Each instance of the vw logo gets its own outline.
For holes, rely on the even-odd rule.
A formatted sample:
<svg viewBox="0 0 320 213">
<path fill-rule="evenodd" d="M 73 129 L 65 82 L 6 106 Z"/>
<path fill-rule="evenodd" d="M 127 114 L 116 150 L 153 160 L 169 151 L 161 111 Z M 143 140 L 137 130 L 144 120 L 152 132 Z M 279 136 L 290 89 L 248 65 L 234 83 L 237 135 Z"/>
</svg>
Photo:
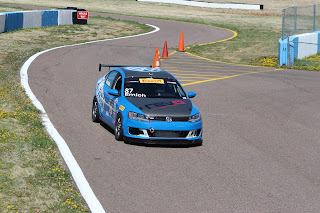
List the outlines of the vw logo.
<svg viewBox="0 0 320 213">
<path fill-rule="evenodd" d="M 166 117 L 166 122 L 170 123 L 171 121 L 172 123 L 172 117 Z"/>
</svg>

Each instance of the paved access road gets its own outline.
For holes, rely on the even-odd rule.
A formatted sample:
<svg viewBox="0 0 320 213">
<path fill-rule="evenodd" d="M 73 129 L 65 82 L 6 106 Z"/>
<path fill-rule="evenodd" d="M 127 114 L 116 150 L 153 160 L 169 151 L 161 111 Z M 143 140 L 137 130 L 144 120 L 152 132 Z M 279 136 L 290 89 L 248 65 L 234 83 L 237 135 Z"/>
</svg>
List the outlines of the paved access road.
<svg viewBox="0 0 320 213">
<path fill-rule="evenodd" d="M 171 59 L 163 61 L 162 65 L 178 75 L 187 90 L 197 92 L 194 102 L 202 113 L 204 125 L 203 146 L 188 148 L 171 148 L 128 145 L 114 140 L 114 135 L 102 126 L 91 122 L 91 107 L 95 83 L 102 73 L 98 73 L 98 63 L 129 64 L 152 64 L 156 45 L 161 47 L 166 39 L 170 47 L 177 47 L 181 30 L 184 30 L 186 45 L 205 43 L 220 40 L 233 36 L 233 32 L 202 25 L 137 18 L 130 19 L 158 26 L 161 31 L 146 36 L 64 48 L 52 51 L 38 57 L 31 65 L 29 72 L 29 81 L 31 88 L 46 110 L 53 124 L 66 141 L 98 198 L 107 212 L 273 212 L 319 212 L 320 205 L 320 73 L 314 72 L 287 70 L 275 71 L 271 69 L 232 65 L 197 59 L 199 66 L 207 66 L 205 73 L 200 73 L 201 69 L 192 68 L 181 73 L 181 65 L 173 65 L 176 58 L 186 59 L 184 66 L 190 68 L 188 61 L 196 59 L 185 53 L 175 53 Z M 191 84 L 188 76 L 192 78 L 198 84 Z"/>
</svg>

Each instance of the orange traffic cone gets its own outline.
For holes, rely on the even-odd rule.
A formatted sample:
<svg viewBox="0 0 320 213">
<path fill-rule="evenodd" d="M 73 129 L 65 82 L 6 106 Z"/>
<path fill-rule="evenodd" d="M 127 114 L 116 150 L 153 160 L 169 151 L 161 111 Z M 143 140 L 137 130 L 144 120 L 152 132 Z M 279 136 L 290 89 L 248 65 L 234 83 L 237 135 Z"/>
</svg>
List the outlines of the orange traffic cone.
<svg viewBox="0 0 320 213">
<path fill-rule="evenodd" d="M 180 40 L 179 44 L 178 51 L 182 51 L 183 53 L 184 49 L 184 44 L 183 33 L 183 29 L 181 32 Z"/>
<path fill-rule="evenodd" d="M 160 68 L 160 58 L 159 49 L 160 48 L 156 47 L 156 51 L 153 65 L 153 68 Z"/>
<path fill-rule="evenodd" d="M 162 58 L 168 58 L 168 52 L 167 45 L 167 41 L 165 41 L 164 48 L 163 49 Z"/>
</svg>

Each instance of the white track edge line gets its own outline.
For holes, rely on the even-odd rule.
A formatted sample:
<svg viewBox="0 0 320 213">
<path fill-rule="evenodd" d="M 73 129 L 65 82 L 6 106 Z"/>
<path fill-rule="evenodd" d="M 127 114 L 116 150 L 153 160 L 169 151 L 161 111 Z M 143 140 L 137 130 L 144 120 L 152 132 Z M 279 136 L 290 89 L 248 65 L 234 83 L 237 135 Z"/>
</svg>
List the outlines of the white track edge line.
<svg viewBox="0 0 320 213">
<path fill-rule="evenodd" d="M 74 157 L 65 141 L 55 128 L 51 122 L 43 106 L 33 93 L 29 85 L 28 80 L 28 71 L 29 67 L 34 60 L 39 56 L 47 52 L 65 47 L 69 47 L 100 42 L 104 41 L 108 41 L 129 38 L 135 37 L 142 36 L 154 33 L 161 29 L 151 24 L 145 24 L 155 29 L 150 32 L 137 35 L 121 37 L 117 38 L 100 40 L 82 43 L 72 45 L 68 45 L 52 48 L 38 53 L 30 57 L 23 65 L 20 70 L 21 84 L 25 90 L 26 93 L 30 99 L 37 109 L 39 109 L 42 113 L 41 115 L 42 121 L 46 129 L 52 138 L 56 143 L 61 154 L 70 171 L 75 182 L 79 189 L 81 194 L 84 198 L 90 209 L 94 213 L 105 213 L 105 211 L 97 198 L 94 193 L 85 177 L 80 167 Z"/>
</svg>

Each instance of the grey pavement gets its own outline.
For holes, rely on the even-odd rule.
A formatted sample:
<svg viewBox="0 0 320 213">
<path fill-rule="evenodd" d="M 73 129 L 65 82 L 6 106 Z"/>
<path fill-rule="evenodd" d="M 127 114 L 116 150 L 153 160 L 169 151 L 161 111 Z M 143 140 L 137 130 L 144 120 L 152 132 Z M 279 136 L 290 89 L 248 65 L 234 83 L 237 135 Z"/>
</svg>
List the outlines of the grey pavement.
<svg viewBox="0 0 320 213">
<path fill-rule="evenodd" d="M 152 64 L 156 46 L 162 47 L 164 40 L 168 41 L 169 48 L 177 48 L 181 29 L 184 30 L 186 45 L 200 44 L 227 38 L 233 35 L 230 31 L 202 25 L 160 20 L 137 18 L 130 19 L 158 26 L 161 30 L 157 33 L 146 36 L 59 49 L 47 53 L 37 58 L 31 66 L 29 72 L 29 81 L 31 88 L 46 110 L 53 124 L 66 141 L 83 171 L 93 190 L 107 212 L 273 212 L 319 212 L 320 206 L 320 110 L 320 73 L 290 70 L 276 70 L 268 68 L 239 66 L 202 60 L 184 53 L 175 53 L 171 58 L 180 57 L 180 61 L 195 60 L 183 69 L 181 64 L 170 63 L 170 59 L 162 60 L 162 65 L 179 77 L 186 90 L 198 92 L 193 101 L 202 113 L 204 129 L 203 146 L 186 148 L 150 147 L 130 145 L 116 141 L 113 134 L 101 125 L 91 122 L 91 105 L 96 81 L 103 73 L 98 73 L 98 63 L 129 64 Z M 193 74 L 191 81 L 186 74 Z"/>
</svg>

